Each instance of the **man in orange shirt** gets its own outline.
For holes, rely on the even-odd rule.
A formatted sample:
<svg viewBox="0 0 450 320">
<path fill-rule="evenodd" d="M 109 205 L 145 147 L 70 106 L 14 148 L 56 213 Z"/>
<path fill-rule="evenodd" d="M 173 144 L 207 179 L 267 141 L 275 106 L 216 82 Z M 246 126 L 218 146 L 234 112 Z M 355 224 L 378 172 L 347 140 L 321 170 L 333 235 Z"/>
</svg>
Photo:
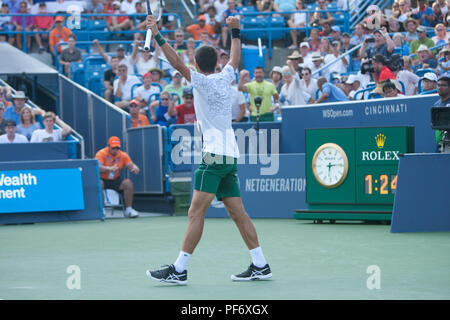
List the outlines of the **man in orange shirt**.
<svg viewBox="0 0 450 320">
<path fill-rule="evenodd" d="M 200 15 L 197 19 L 197 24 L 195 24 L 191 25 L 186 28 L 186 31 L 191 33 L 195 41 L 201 40 L 201 36 L 204 31 L 208 32 L 210 36 L 214 34 L 214 30 L 212 26 L 207 24 L 206 23 L 206 18 L 204 15 Z"/>
<path fill-rule="evenodd" d="M 51 30 L 50 34 L 49 35 L 49 39 L 50 51 L 53 57 L 55 57 L 56 53 L 56 47 L 59 42 L 67 42 L 68 38 L 69 35 L 73 32 L 68 28 L 64 26 L 64 17 L 58 15 L 55 19 L 55 28 Z M 58 48 L 58 53 L 61 53 L 62 49 L 60 45 Z"/>
<path fill-rule="evenodd" d="M 131 128 L 143 126 L 148 126 L 149 124 L 148 118 L 144 114 L 140 113 L 140 103 L 138 100 L 134 99 L 129 102 L 129 111 L 131 118 L 131 122 L 130 126 Z"/>
<path fill-rule="evenodd" d="M 112 189 L 118 192 L 123 192 L 126 207 L 125 216 L 131 218 L 135 218 L 139 216 L 138 212 L 132 208 L 133 196 L 134 191 L 133 182 L 129 179 L 122 179 L 119 174 L 124 166 L 133 173 L 138 174 L 140 170 L 138 166 L 134 164 L 128 154 L 120 150 L 121 142 L 118 137 L 113 136 L 109 138 L 107 147 L 104 148 L 98 151 L 95 158 L 98 159 L 101 182 L 102 197 L 104 202 L 104 198 L 103 189 Z"/>
</svg>

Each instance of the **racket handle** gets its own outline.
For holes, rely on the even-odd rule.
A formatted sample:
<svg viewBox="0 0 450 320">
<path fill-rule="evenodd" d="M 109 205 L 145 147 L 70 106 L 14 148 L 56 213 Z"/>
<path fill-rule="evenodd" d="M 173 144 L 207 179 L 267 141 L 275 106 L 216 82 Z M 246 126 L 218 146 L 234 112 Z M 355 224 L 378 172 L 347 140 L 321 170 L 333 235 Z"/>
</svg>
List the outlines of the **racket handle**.
<svg viewBox="0 0 450 320">
<path fill-rule="evenodd" d="M 152 31 L 151 29 L 147 29 L 145 41 L 144 48 L 145 51 L 149 51 L 150 49 L 150 44 L 152 37 Z"/>
</svg>

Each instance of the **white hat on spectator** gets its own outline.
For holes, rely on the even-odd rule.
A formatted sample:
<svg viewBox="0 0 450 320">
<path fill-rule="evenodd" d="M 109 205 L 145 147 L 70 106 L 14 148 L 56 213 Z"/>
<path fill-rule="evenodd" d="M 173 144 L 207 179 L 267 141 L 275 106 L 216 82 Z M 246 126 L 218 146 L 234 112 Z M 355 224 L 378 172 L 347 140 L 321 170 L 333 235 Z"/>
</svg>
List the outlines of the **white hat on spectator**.
<svg viewBox="0 0 450 320">
<path fill-rule="evenodd" d="M 311 61 L 316 61 L 323 60 L 323 58 L 320 54 L 316 53 L 311 57 Z"/>
<path fill-rule="evenodd" d="M 112 6 L 119 5 L 117 6 L 121 6 L 121 3 L 118 1 L 113 1 Z"/>
<path fill-rule="evenodd" d="M 299 48 L 306 46 L 309 50 L 310 46 L 308 42 L 301 42 L 299 47 L 301 47 Z"/>
<path fill-rule="evenodd" d="M 432 72 L 428 72 L 423 75 L 423 79 L 425 79 L 436 82 L 438 81 L 437 75 L 436 74 Z"/>
<path fill-rule="evenodd" d="M 347 84 L 352 84 L 357 81 L 360 82 L 360 80 L 358 76 L 354 74 L 350 74 L 348 78 L 345 82 Z"/>
<path fill-rule="evenodd" d="M 417 52 L 425 51 L 429 51 L 429 49 L 426 45 L 422 44 L 418 47 Z"/>
<path fill-rule="evenodd" d="M 283 71 L 281 67 L 277 66 L 274 66 L 269 75 L 271 77 L 273 73 L 273 72 L 277 72 L 281 74 L 281 76 L 283 75 Z"/>
<path fill-rule="evenodd" d="M 27 98 L 25 94 L 23 91 L 16 91 L 16 93 L 11 95 L 11 98 L 14 99 L 23 99 L 28 100 L 28 96 Z"/>
</svg>

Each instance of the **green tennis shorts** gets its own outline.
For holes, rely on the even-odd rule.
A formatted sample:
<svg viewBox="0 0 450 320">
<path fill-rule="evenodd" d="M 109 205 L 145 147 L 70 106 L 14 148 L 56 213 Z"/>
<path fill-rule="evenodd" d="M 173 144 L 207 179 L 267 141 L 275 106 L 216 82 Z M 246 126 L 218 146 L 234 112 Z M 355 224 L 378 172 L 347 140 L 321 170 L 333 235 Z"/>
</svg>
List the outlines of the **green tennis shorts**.
<svg viewBox="0 0 450 320">
<path fill-rule="evenodd" d="M 209 153 L 203 153 L 202 162 L 194 174 L 194 189 L 196 190 L 215 194 L 217 199 L 220 200 L 227 197 L 241 197 L 238 175 L 237 177 L 237 158 L 228 157 Z"/>
</svg>

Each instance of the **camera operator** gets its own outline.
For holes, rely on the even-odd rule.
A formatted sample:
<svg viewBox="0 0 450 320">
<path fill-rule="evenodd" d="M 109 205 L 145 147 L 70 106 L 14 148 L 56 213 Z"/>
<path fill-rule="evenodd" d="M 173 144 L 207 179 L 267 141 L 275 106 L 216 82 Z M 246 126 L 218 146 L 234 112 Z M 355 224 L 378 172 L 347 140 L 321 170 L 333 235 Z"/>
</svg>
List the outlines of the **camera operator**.
<svg viewBox="0 0 450 320">
<path fill-rule="evenodd" d="M 383 29 L 378 29 L 373 32 L 373 37 L 366 37 L 360 49 L 360 54 L 361 58 L 365 58 L 372 59 L 375 55 L 380 54 L 387 58 L 389 58 L 394 51 L 395 45 L 393 41 L 387 32 L 385 27 L 381 28 Z"/>
<path fill-rule="evenodd" d="M 388 62 L 384 56 L 380 54 L 378 54 L 373 57 L 372 61 L 373 69 L 374 72 L 372 74 L 373 78 L 377 85 L 377 88 L 373 91 L 376 93 L 382 94 L 383 93 L 382 86 L 386 80 L 390 79 L 395 80 L 396 80 L 396 78 L 394 74 L 390 68 L 388 66 Z"/>
<path fill-rule="evenodd" d="M 438 93 L 440 97 L 440 99 L 435 102 L 433 106 L 436 107 L 450 107 L 450 77 L 445 75 L 442 75 L 438 80 Z M 437 130 L 435 131 L 436 135 L 436 141 L 439 145 L 440 144 L 445 135 L 445 131 L 441 130 Z"/>
</svg>

